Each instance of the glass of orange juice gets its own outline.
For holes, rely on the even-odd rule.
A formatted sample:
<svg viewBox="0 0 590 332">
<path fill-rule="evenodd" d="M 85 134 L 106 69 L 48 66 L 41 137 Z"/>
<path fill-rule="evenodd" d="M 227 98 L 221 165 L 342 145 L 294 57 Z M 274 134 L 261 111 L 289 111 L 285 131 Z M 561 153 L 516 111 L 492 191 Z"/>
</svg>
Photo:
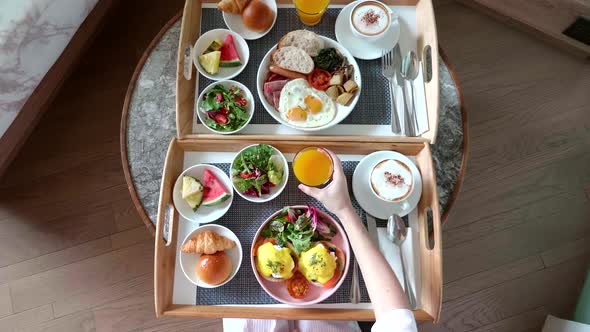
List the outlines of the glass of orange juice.
<svg viewBox="0 0 590 332">
<path fill-rule="evenodd" d="M 295 156 L 293 162 L 293 170 L 296 177 L 300 182 L 308 186 L 315 187 L 321 186 L 327 183 L 331 179 L 333 172 L 333 161 L 329 153 L 324 149 L 316 147 L 308 147 L 299 151 Z"/>
<path fill-rule="evenodd" d="M 315 25 L 319 23 L 329 3 L 329 0 L 293 0 L 295 5 L 296 9 L 301 21 L 306 25 L 311 26 Z"/>
</svg>

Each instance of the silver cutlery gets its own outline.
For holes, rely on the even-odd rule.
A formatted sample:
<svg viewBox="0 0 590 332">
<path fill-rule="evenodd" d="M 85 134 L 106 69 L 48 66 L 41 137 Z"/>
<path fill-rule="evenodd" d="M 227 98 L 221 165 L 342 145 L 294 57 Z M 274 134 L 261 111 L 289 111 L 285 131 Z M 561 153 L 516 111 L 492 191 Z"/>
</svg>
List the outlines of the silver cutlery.
<svg viewBox="0 0 590 332">
<path fill-rule="evenodd" d="M 356 304 L 360 303 L 361 296 L 360 292 L 359 271 L 358 262 L 355 256 L 353 264 L 353 270 L 351 286 L 350 293 L 350 300 L 352 304 Z M 365 222 L 362 223 L 366 226 Z"/>
<path fill-rule="evenodd" d="M 386 51 L 382 50 L 381 64 L 382 74 L 389 82 L 391 107 L 391 127 L 393 134 L 398 135 L 403 135 L 397 108 L 396 100 L 394 91 L 395 87 L 393 79 L 394 79 L 396 72 L 394 61 L 393 50 Z"/>
<path fill-rule="evenodd" d="M 387 230 L 388 238 L 394 242 L 399 248 L 400 257 L 404 282 L 404 289 L 406 293 L 410 309 L 414 309 L 416 306 L 416 302 L 408 277 L 405 266 L 404 258 L 402 249 L 402 245 L 405 240 L 407 236 L 408 231 L 402 218 L 398 214 L 394 214 L 389 217 L 387 225 Z"/>
<path fill-rule="evenodd" d="M 401 70 L 402 62 L 401 51 L 398 43 L 393 49 L 394 64 L 396 75 L 395 74 L 397 84 L 402 88 L 402 92 L 403 110 L 402 114 L 403 122 L 403 129 L 406 136 L 414 136 L 414 133 L 410 119 L 409 114 L 406 98 L 406 94 L 405 79 L 401 76 Z"/>
<path fill-rule="evenodd" d="M 416 112 L 415 96 L 414 89 L 414 81 L 418 75 L 418 60 L 415 52 L 409 51 L 402 61 L 401 70 L 401 74 L 404 79 L 410 82 L 411 100 L 412 107 L 408 109 L 410 109 L 410 121 L 413 127 L 413 135 L 416 136 L 420 135 L 418 128 L 418 124 Z M 406 94 L 404 91 L 404 95 Z"/>
<path fill-rule="evenodd" d="M 379 242 L 377 229 L 376 222 L 375 218 L 371 215 L 367 213 L 366 215 L 367 225 L 368 232 L 374 244 L 379 248 Z"/>
</svg>

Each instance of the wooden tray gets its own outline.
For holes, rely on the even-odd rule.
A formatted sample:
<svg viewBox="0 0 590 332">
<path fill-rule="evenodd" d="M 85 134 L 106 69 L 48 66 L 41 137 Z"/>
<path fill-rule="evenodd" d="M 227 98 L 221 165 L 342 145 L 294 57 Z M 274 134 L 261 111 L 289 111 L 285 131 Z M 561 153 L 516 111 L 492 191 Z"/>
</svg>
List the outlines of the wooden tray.
<svg viewBox="0 0 590 332">
<path fill-rule="evenodd" d="M 323 141 L 337 141 L 350 140 L 359 142 L 368 141 L 422 142 L 426 141 L 434 143 L 437 134 L 439 98 L 438 47 L 436 28 L 432 0 L 383 0 L 384 3 L 391 5 L 415 6 L 415 23 L 411 29 L 404 30 L 410 38 L 415 38 L 415 41 L 408 40 L 409 48 L 415 49 L 420 59 L 430 59 L 429 65 L 432 73 L 431 80 L 423 85 L 424 95 L 422 102 L 425 106 L 430 130 L 426 131 L 421 137 L 401 137 L 391 135 L 388 126 L 382 126 L 376 135 L 357 134 L 345 135 L 353 125 L 348 125 L 339 129 L 330 131 L 326 130 L 312 133 L 316 140 L 319 135 Z M 181 139 L 199 138 L 206 139 L 232 140 L 231 135 L 221 135 L 209 133 L 193 133 L 195 94 L 198 89 L 198 73 L 194 67 L 190 56 L 186 57 L 187 48 L 193 46 L 200 35 L 202 5 L 216 3 L 216 0 L 186 0 L 183 14 L 178 53 L 176 111 L 177 137 Z M 300 140 L 310 133 L 294 131 L 299 134 L 291 134 L 279 135 L 284 140 Z M 348 0 L 332 0 L 330 6 L 340 6 L 353 2 Z M 276 136 L 266 133 L 256 133 L 255 137 L 271 140 Z M 292 0 L 276 0 L 279 5 L 292 6 Z M 185 67 L 190 73 L 190 79 L 185 78 Z M 251 87 L 251 91 L 257 99 L 257 91 Z M 426 49 L 430 50 L 432 56 L 426 56 Z M 248 66 L 258 66 L 258 63 L 248 63 Z M 257 109 L 256 112 L 267 112 L 263 109 Z M 402 52 L 409 50 L 402 47 Z M 280 25 L 280 19 L 275 23 Z M 417 91 L 423 89 L 419 87 Z M 354 126 L 358 128 L 363 126 Z"/>
<path fill-rule="evenodd" d="M 441 224 L 435 173 L 430 147 L 427 142 L 400 143 L 386 142 L 376 142 L 361 144 L 354 142 L 340 142 L 308 139 L 304 141 L 251 139 L 244 137 L 233 137 L 229 139 L 178 139 L 174 138 L 171 142 L 167 153 L 162 179 L 155 240 L 155 308 L 157 317 L 168 316 L 218 317 L 233 318 L 297 319 L 320 320 L 328 319 L 343 320 L 374 320 L 374 313 L 370 308 L 356 309 L 270 307 L 266 306 L 262 311 L 259 306 L 236 306 L 178 305 L 172 303 L 177 246 L 179 239 L 179 214 L 173 205 L 172 192 L 175 181 L 183 170 L 185 153 L 194 151 L 225 152 L 236 152 L 248 145 L 262 143 L 271 144 L 284 153 L 294 153 L 307 146 L 320 146 L 328 148 L 338 154 L 367 154 L 382 150 L 394 150 L 409 156 L 414 156 L 422 177 L 422 196 L 417 208 L 418 244 L 415 249 L 419 251 L 420 271 L 421 276 L 419 300 L 420 308 L 414 311 L 416 319 L 422 321 L 437 321 L 441 310 L 442 286 Z M 432 237 L 428 236 L 428 214 L 432 210 Z M 168 221 L 168 240 L 164 241 L 164 229 Z"/>
</svg>

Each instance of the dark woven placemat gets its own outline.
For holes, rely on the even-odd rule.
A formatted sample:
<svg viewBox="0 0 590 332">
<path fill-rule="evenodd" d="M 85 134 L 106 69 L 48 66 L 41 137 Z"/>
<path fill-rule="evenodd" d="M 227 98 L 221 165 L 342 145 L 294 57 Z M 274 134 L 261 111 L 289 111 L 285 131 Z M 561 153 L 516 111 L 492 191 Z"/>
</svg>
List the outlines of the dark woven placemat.
<svg viewBox="0 0 590 332">
<path fill-rule="evenodd" d="M 336 40 L 334 29 L 336 19 L 341 9 L 337 8 L 331 8 L 327 10 L 319 24 L 313 27 L 306 26 L 301 23 L 294 8 L 279 8 L 277 22 L 270 32 L 260 39 L 247 41 L 250 51 L 249 63 L 241 74 L 233 78 L 247 86 L 255 97 L 256 102 L 254 115 L 251 121 L 252 124 L 274 124 L 278 123 L 267 112 L 258 97 L 256 82 L 258 68 L 264 56 L 279 40 L 285 34 L 296 29 L 307 29 L 329 38 Z M 381 74 L 379 60 L 362 60 L 356 59 L 362 74 L 362 86 L 360 99 L 352 112 L 340 123 L 347 124 L 386 125 L 390 123 L 390 105 L 386 79 Z M 201 34 L 213 29 L 226 28 L 221 12 L 217 9 L 203 8 L 202 13 Z M 204 88 L 213 82 L 200 74 L 199 79 L 199 89 L 197 96 L 201 93 Z"/>
<path fill-rule="evenodd" d="M 258 204 L 247 201 L 235 193 L 231 208 L 224 217 L 214 222 L 232 230 L 240 240 L 243 252 L 243 259 L 241 267 L 235 277 L 228 283 L 220 287 L 211 289 L 197 288 L 196 305 L 248 304 L 272 304 L 279 303 L 267 294 L 259 284 L 253 272 L 250 260 L 250 250 L 254 236 L 260 225 L 273 213 L 288 205 L 311 204 L 325 211 L 319 202 L 303 193 L 297 188 L 298 180 L 291 174 L 285 190 L 272 201 Z M 350 303 L 350 288 L 352 276 L 352 263 L 355 256 L 351 256 L 351 264 L 345 280 L 339 289 L 323 303 Z M 344 161 L 343 166 L 350 187 L 352 176 L 358 162 Z M 361 302 L 370 302 L 361 274 L 359 272 L 361 289 Z M 229 174 L 229 163 L 214 164 Z M 354 208 L 360 213 L 360 208 L 349 187 Z M 385 227 L 385 221 L 378 221 L 378 227 Z"/>
</svg>

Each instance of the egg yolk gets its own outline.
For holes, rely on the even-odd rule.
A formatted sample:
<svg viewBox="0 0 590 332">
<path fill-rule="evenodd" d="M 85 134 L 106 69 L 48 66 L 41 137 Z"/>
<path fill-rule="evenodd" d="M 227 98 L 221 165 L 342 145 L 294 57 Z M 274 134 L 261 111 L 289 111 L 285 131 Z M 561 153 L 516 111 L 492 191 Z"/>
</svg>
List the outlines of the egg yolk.
<svg viewBox="0 0 590 332">
<path fill-rule="evenodd" d="M 322 109 L 322 105 L 323 107 L 321 100 L 310 95 L 307 95 L 304 99 L 304 103 L 306 104 L 307 108 L 312 114 L 316 114 L 320 112 Z"/>
<path fill-rule="evenodd" d="M 267 242 L 258 248 L 257 257 L 257 268 L 260 273 L 267 277 L 281 278 L 286 279 L 290 278 L 293 274 L 294 262 L 289 249 L 285 248 L 278 249 L 271 243 Z"/>
<path fill-rule="evenodd" d="M 323 245 L 319 244 L 309 250 L 301 254 L 299 261 L 299 268 L 303 274 L 309 281 L 323 284 L 329 281 L 334 275 L 336 267 L 336 259 Z"/>
<path fill-rule="evenodd" d="M 306 111 L 302 109 L 303 108 L 297 106 L 292 108 L 288 110 L 286 115 L 289 120 L 296 121 L 306 121 L 307 119 L 307 115 Z"/>
</svg>

